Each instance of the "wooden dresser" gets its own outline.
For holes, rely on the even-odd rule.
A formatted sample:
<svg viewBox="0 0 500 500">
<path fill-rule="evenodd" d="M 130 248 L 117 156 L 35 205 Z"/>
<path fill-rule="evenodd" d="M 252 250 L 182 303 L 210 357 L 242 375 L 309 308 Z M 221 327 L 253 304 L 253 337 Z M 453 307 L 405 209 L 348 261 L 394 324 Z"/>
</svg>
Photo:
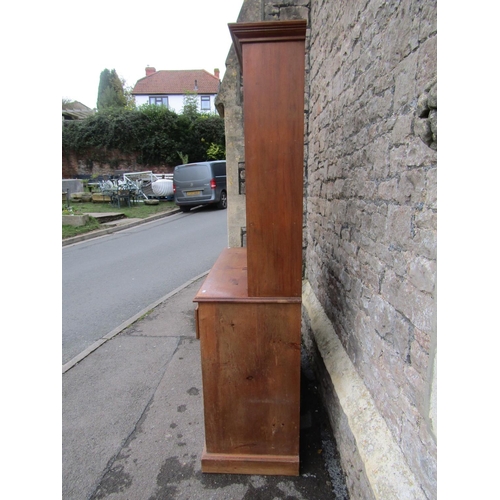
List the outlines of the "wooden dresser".
<svg viewBox="0 0 500 500">
<path fill-rule="evenodd" d="M 299 475 L 301 301 L 302 265 L 303 130 L 304 118 L 304 48 L 306 20 L 292 21 L 229 24 L 230 30 L 243 72 L 245 147 L 247 248 L 228 248 L 222 252 L 194 299 L 197 304 L 197 329 L 201 350 L 205 425 L 205 447 L 202 458 L 202 472 L 286 475 Z"/>
</svg>

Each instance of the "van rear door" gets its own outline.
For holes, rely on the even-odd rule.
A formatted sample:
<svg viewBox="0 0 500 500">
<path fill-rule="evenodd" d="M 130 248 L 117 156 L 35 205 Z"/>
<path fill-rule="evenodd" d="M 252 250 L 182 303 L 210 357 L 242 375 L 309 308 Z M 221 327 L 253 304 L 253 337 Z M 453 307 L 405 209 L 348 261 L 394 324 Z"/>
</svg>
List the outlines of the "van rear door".
<svg viewBox="0 0 500 500">
<path fill-rule="evenodd" d="M 211 174 L 209 166 L 206 164 L 190 164 L 177 166 L 174 171 L 173 181 L 176 189 L 175 196 L 178 201 L 198 200 L 202 202 L 205 197 L 209 197 L 212 195 L 210 186 Z"/>
</svg>

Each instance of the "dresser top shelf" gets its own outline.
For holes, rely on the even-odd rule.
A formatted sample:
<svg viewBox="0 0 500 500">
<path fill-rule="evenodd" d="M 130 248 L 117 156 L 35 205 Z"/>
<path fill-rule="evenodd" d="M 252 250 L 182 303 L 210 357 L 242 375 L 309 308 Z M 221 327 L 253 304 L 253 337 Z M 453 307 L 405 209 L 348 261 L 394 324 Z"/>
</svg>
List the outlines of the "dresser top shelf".
<svg viewBox="0 0 500 500">
<path fill-rule="evenodd" d="M 221 253 L 195 297 L 193 302 L 246 302 L 269 303 L 301 303 L 301 297 L 249 297 L 248 292 L 247 269 L 247 248 L 226 248 Z"/>
</svg>

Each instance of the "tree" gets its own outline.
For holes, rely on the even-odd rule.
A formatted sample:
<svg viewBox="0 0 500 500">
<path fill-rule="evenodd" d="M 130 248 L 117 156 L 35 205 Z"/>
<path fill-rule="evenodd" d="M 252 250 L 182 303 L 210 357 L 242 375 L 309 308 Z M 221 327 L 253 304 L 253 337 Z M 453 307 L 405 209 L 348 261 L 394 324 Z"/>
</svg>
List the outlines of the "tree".
<svg viewBox="0 0 500 500">
<path fill-rule="evenodd" d="M 136 109 L 135 97 L 132 95 L 133 87 L 126 84 L 126 80 L 122 78 L 121 80 L 122 84 L 123 91 L 125 99 L 126 105 L 125 104 L 126 109 Z"/>
<path fill-rule="evenodd" d="M 127 100 L 124 94 L 123 85 L 114 68 L 111 71 L 106 69 L 101 72 L 97 100 L 97 109 L 100 111 L 107 108 L 123 108 L 127 106 Z"/>
<path fill-rule="evenodd" d="M 184 96 L 184 99 L 182 111 L 182 115 L 193 121 L 199 116 L 198 105 L 198 95 L 195 93 L 187 91 Z"/>
</svg>

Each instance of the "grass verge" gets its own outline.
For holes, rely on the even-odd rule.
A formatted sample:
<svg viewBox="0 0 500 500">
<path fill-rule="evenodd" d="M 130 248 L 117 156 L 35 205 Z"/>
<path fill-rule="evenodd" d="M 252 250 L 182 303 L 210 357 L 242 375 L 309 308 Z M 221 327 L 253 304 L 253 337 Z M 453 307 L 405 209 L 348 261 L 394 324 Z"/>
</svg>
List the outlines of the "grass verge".
<svg viewBox="0 0 500 500">
<path fill-rule="evenodd" d="M 176 208 L 175 202 L 162 201 L 157 205 L 146 205 L 142 203 L 128 207 L 111 207 L 109 203 L 71 203 L 74 214 L 99 213 L 122 213 L 128 218 L 146 218 L 158 214 L 169 211 Z M 66 225 L 62 225 L 62 238 L 64 239 L 93 231 L 101 228 L 99 223 L 95 218 L 90 217 L 86 225 L 77 227 Z M 62 206 L 63 208 L 67 205 L 63 202 Z"/>
<path fill-rule="evenodd" d="M 89 232 L 100 229 L 100 225 L 97 219 L 90 216 L 88 221 L 85 225 L 81 226 L 62 225 L 62 237 L 63 239 L 72 237 Z"/>
<path fill-rule="evenodd" d="M 126 217 L 133 218 L 144 218 L 176 208 L 175 202 L 162 201 L 157 205 L 147 205 L 143 203 L 139 203 L 130 207 L 112 207 L 109 202 L 107 203 L 70 203 L 74 210 L 74 211 L 82 214 L 89 213 L 123 213 Z M 63 208 L 65 205 L 63 202 Z"/>
</svg>

